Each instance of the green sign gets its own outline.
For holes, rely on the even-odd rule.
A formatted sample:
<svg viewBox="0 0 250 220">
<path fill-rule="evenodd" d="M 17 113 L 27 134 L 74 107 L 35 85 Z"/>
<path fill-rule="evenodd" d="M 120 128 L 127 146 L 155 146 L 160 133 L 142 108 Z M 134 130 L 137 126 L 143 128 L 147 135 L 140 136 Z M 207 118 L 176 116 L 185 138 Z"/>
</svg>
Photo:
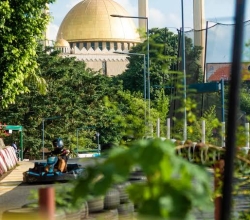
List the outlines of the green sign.
<svg viewBox="0 0 250 220">
<path fill-rule="evenodd" d="M 221 86 L 220 83 L 214 82 L 210 82 L 212 83 L 202 83 L 192 84 L 188 86 L 189 92 L 204 93 L 217 92 L 221 90 Z"/>
</svg>

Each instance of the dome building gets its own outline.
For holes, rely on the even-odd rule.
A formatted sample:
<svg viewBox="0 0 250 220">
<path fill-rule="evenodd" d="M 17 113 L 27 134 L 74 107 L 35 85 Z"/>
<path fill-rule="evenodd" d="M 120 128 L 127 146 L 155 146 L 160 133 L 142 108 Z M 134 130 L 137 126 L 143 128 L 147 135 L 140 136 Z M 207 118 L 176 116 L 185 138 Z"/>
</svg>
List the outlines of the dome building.
<svg viewBox="0 0 250 220">
<path fill-rule="evenodd" d="M 121 6 L 113 0 L 83 0 L 74 6 L 67 14 L 64 18 L 59 28 L 55 45 L 55 47 L 61 51 L 63 56 L 76 57 L 77 60 L 81 60 L 86 62 L 88 68 L 91 68 L 96 71 L 100 71 L 107 76 L 112 76 L 120 74 L 126 69 L 126 65 L 128 64 L 127 55 L 117 54 L 113 52 L 128 52 L 130 48 L 141 42 L 137 27 L 136 27 L 132 18 L 119 18 L 109 16 L 113 14 L 125 16 L 129 16 L 128 12 Z M 142 0 L 139 0 L 139 8 Z M 140 10 L 141 11 L 147 11 L 145 10 Z"/>
<path fill-rule="evenodd" d="M 70 46 L 69 42 L 65 40 L 61 37 L 61 38 L 56 41 L 55 46 L 57 49 L 61 51 L 61 53 L 66 54 L 70 53 Z"/>
</svg>

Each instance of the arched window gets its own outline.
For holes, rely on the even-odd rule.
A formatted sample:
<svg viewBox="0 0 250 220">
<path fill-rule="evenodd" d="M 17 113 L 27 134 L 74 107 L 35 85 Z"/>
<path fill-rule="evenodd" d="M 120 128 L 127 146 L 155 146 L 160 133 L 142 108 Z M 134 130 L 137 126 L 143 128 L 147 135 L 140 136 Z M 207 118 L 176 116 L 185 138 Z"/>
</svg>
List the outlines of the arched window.
<svg viewBox="0 0 250 220">
<path fill-rule="evenodd" d="M 87 51 L 87 42 L 85 42 L 84 41 L 83 46 Z"/>
<path fill-rule="evenodd" d="M 118 49 L 117 42 L 114 42 L 114 50 L 117 50 Z"/>
<path fill-rule="evenodd" d="M 109 50 L 110 50 L 110 42 L 106 42 L 106 49 Z"/>
<path fill-rule="evenodd" d="M 103 49 L 102 42 L 98 42 L 98 46 L 101 51 Z"/>
</svg>

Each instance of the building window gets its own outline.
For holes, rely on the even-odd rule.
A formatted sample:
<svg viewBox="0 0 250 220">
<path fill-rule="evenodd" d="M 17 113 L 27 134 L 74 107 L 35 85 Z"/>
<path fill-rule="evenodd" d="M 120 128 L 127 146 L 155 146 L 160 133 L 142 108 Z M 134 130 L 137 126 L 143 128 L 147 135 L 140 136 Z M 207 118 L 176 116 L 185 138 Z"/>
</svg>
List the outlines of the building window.
<svg viewBox="0 0 250 220">
<path fill-rule="evenodd" d="M 114 50 L 117 50 L 118 49 L 117 42 L 114 42 Z"/>
<path fill-rule="evenodd" d="M 128 50 L 130 50 L 130 43 L 128 43 Z"/>
<path fill-rule="evenodd" d="M 83 46 L 87 51 L 87 42 L 85 42 L 84 41 Z"/>
<path fill-rule="evenodd" d="M 100 50 L 104 49 L 102 47 L 102 42 L 98 42 L 98 46 Z"/>
<path fill-rule="evenodd" d="M 103 74 L 106 75 L 107 75 L 107 62 L 106 61 L 102 61 L 102 66 Z"/>
<path fill-rule="evenodd" d="M 70 48 L 73 48 L 73 43 L 70 43 Z"/>
<path fill-rule="evenodd" d="M 77 41 L 76 46 L 79 50 L 80 48 L 80 43 L 78 42 Z"/>
<path fill-rule="evenodd" d="M 107 50 L 110 50 L 110 42 L 106 42 L 106 46 Z"/>
<path fill-rule="evenodd" d="M 91 42 L 90 47 L 93 49 L 95 49 L 95 43 L 93 42 Z"/>
<path fill-rule="evenodd" d="M 125 48 L 123 41 L 121 44 L 121 50 L 123 51 Z"/>
</svg>

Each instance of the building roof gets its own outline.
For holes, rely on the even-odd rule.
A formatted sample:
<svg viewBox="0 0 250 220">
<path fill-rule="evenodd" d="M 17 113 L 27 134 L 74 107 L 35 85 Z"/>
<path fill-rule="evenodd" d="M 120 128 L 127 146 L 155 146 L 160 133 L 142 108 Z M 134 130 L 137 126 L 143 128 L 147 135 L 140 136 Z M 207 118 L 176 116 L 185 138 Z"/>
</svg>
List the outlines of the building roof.
<svg viewBox="0 0 250 220">
<path fill-rule="evenodd" d="M 226 80 L 230 80 L 231 76 L 231 73 L 232 63 L 208 63 L 207 66 L 207 72 L 208 76 L 207 80 L 210 81 L 219 81 L 222 79 Z M 250 63 L 248 62 L 242 62 L 241 66 L 241 70 L 242 80 L 250 80 Z"/>
<path fill-rule="evenodd" d="M 62 38 L 58 40 L 57 40 L 55 44 L 56 47 L 70 47 L 69 43 L 67 42 L 69 41 L 67 41 Z"/>
<path fill-rule="evenodd" d="M 63 38 L 70 42 L 110 41 L 131 42 L 141 42 L 140 38 L 135 25 L 132 18 L 122 18 L 112 17 L 109 15 L 114 14 L 126 16 L 129 16 L 128 12 L 121 6 L 117 3 L 112 0 L 83 0 L 73 7 L 68 13 L 63 20 L 60 26 L 57 36 L 57 40 L 61 38 L 61 33 L 63 36 Z"/>
</svg>

